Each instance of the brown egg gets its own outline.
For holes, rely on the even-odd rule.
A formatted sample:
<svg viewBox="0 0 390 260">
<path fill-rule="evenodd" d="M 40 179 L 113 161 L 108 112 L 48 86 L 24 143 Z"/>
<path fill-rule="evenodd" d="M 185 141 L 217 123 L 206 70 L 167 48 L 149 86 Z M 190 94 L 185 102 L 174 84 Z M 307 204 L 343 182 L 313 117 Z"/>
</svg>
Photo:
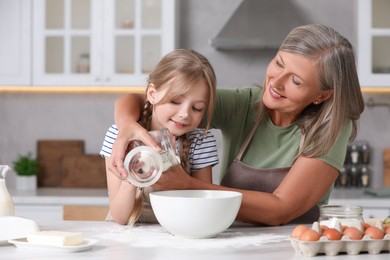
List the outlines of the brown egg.
<svg viewBox="0 0 390 260">
<path fill-rule="evenodd" d="M 322 232 L 325 232 L 323 231 L 329 228 L 329 227 L 325 225 L 320 225 Z"/>
<path fill-rule="evenodd" d="M 384 232 L 381 231 L 378 227 L 372 226 L 370 227 L 369 227 L 365 230 L 364 234 L 369 236 L 373 239 L 382 239 L 384 236 Z"/>
<path fill-rule="evenodd" d="M 368 223 L 364 222 L 363 224 L 362 222 L 363 230 L 365 230 L 369 227 L 372 226 Z"/>
<path fill-rule="evenodd" d="M 304 231 L 310 228 L 306 227 L 308 226 L 301 224 L 303 225 L 299 225 L 294 228 L 291 234 L 291 237 L 294 238 L 299 238 Z"/>
<path fill-rule="evenodd" d="M 343 235 L 348 237 L 349 239 L 354 240 L 358 240 L 362 239 L 363 235 L 356 227 L 346 227 L 343 232 Z"/>
<path fill-rule="evenodd" d="M 342 236 L 342 235 L 337 229 L 333 228 L 329 228 L 325 230 L 324 231 L 322 235 L 325 236 L 330 240 L 340 240 Z"/>
<path fill-rule="evenodd" d="M 316 231 L 312 229 L 308 229 L 304 231 L 299 238 L 299 240 L 304 241 L 318 241 L 320 238 L 321 237 L 319 233 Z"/>
</svg>

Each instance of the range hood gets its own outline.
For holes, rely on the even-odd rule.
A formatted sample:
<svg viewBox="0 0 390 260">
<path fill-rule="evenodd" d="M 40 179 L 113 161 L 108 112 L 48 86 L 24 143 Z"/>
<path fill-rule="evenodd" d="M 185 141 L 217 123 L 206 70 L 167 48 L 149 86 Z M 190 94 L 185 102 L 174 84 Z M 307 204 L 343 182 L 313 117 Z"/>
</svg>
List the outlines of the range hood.
<svg viewBox="0 0 390 260">
<path fill-rule="evenodd" d="M 266 49 L 277 50 L 285 37 L 294 27 L 310 23 L 304 18 L 307 17 L 301 8 L 295 4 L 293 0 L 243 0 L 216 37 L 210 39 L 210 45 L 219 50 L 262 50 Z"/>
</svg>

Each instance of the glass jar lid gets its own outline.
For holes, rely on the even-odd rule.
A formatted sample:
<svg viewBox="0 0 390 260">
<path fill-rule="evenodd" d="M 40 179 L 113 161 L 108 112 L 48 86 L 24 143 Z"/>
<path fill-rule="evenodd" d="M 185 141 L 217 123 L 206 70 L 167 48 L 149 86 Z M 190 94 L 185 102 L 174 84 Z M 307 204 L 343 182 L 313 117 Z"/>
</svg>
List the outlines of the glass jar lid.
<svg viewBox="0 0 390 260">
<path fill-rule="evenodd" d="M 363 209 L 361 206 L 353 205 L 324 205 L 320 207 L 320 215 L 324 216 L 335 217 L 349 217 L 358 216 L 362 215 Z"/>
</svg>

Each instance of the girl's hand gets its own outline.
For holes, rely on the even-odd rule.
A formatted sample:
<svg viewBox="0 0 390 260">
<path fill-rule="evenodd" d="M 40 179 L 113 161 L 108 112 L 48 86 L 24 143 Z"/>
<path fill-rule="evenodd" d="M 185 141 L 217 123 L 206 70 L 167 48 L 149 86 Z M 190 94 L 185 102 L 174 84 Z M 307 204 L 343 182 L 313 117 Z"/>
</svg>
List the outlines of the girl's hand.
<svg viewBox="0 0 390 260">
<path fill-rule="evenodd" d="M 149 135 L 147 130 L 142 127 L 142 126 L 135 122 L 136 123 L 129 124 L 124 127 L 120 129 L 116 140 L 114 143 L 112 150 L 112 154 L 108 161 L 108 170 L 122 180 L 127 178 L 128 174 L 124 166 L 124 159 L 129 149 L 129 145 L 133 140 L 137 140 L 141 141 L 146 145 L 151 147 L 159 152 L 161 149 L 154 139 Z"/>
</svg>

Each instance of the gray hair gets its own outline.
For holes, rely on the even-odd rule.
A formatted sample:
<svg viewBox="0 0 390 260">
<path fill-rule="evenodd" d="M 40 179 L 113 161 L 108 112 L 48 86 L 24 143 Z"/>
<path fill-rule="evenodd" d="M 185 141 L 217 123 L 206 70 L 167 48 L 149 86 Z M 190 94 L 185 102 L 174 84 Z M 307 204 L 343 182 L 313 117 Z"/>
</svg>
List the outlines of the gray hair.
<svg viewBox="0 0 390 260">
<path fill-rule="evenodd" d="M 349 41 L 332 28 L 318 24 L 310 24 L 293 29 L 287 36 L 278 50 L 282 51 L 297 54 L 311 59 L 314 63 L 318 72 L 321 91 L 333 90 L 333 96 L 328 100 L 319 105 L 309 104 L 297 119 L 296 123 L 300 126 L 305 137 L 305 139 L 300 151 L 299 155 L 313 157 L 325 154 L 330 150 L 342 130 L 350 120 L 352 123 L 352 132 L 350 137 L 350 141 L 354 140 L 357 134 L 357 121 L 364 109 L 364 102 L 357 74 L 353 47 Z"/>
</svg>

